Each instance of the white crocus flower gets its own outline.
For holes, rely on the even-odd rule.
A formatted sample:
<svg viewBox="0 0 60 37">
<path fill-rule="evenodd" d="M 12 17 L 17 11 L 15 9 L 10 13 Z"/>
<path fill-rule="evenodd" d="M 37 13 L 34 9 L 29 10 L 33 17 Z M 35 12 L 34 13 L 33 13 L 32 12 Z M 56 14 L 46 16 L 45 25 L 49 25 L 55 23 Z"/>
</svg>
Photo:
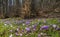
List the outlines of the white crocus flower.
<svg viewBox="0 0 60 37">
<path fill-rule="evenodd" d="M 12 33 L 9 37 L 13 37 Z"/>
<path fill-rule="evenodd" d="M 6 26 L 8 24 L 3 24 Z"/>
<path fill-rule="evenodd" d="M 20 35 L 21 36 L 22 36 L 21 32 Z"/>
<path fill-rule="evenodd" d="M 58 26 L 54 24 L 54 25 L 51 26 L 54 28 L 56 28 Z"/>
<path fill-rule="evenodd" d="M 12 24 L 11 27 L 13 27 Z"/>
<path fill-rule="evenodd" d="M 40 33 L 42 35 L 45 33 Z"/>
<path fill-rule="evenodd" d="M 24 22 L 22 25 L 25 26 Z"/>
</svg>

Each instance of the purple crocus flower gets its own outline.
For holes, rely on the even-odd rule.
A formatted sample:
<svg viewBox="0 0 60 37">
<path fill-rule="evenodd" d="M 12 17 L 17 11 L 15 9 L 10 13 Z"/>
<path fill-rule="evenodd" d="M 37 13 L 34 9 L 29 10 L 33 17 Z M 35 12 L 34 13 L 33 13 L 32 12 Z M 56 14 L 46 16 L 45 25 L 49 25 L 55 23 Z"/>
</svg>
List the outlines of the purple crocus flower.
<svg viewBox="0 0 60 37">
<path fill-rule="evenodd" d="M 35 31 L 37 26 L 38 25 L 32 25 L 33 30 Z"/>
<path fill-rule="evenodd" d="M 36 28 L 37 25 L 32 25 L 33 28 Z"/>
<path fill-rule="evenodd" d="M 18 36 L 19 35 L 16 31 L 15 35 Z"/>
<path fill-rule="evenodd" d="M 38 37 L 41 37 L 40 33 L 39 35 L 38 33 Z"/>
<path fill-rule="evenodd" d="M 11 24 L 11 22 L 10 21 L 6 21 L 3 23 L 7 24 Z"/>
<path fill-rule="evenodd" d="M 37 24 L 32 25 L 33 28 L 35 29 L 37 26 Z"/>
<path fill-rule="evenodd" d="M 25 23 L 26 25 L 30 24 L 30 21 L 26 21 Z"/>
<path fill-rule="evenodd" d="M 49 27 L 50 26 L 45 25 L 43 26 L 41 26 L 40 30 L 44 30 L 43 29 L 47 30 Z"/>
<path fill-rule="evenodd" d="M 24 30 L 21 31 L 24 32 Z"/>
<path fill-rule="evenodd" d="M 60 31 L 60 28 L 56 28 L 56 30 Z"/>
<path fill-rule="evenodd" d="M 31 31 L 30 28 L 27 27 L 26 29 L 25 27 L 26 31 L 30 32 L 28 31 Z"/>
<path fill-rule="evenodd" d="M 16 20 L 15 24 L 16 22 L 16 24 L 20 24 L 24 22 L 23 20 Z"/>
</svg>

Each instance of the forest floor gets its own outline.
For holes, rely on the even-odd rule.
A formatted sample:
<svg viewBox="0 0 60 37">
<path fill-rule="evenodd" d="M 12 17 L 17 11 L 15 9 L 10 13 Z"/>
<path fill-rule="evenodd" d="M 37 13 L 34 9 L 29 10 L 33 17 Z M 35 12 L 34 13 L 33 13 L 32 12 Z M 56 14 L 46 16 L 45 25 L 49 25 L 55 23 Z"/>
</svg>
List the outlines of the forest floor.
<svg viewBox="0 0 60 37">
<path fill-rule="evenodd" d="M 42 18 L 36 19 L 38 18 L 32 19 L 28 19 L 14 18 L 9 18 L 5 19 L 0 19 L 0 37 L 60 37 L 59 33 L 60 35 L 60 19 L 56 18 Z"/>
</svg>

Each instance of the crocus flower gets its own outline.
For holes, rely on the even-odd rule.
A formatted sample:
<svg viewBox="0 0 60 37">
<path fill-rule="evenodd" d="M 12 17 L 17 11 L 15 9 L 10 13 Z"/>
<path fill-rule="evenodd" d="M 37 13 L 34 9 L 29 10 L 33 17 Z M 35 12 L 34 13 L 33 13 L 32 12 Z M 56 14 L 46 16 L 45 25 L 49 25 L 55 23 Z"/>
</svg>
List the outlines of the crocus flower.
<svg viewBox="0 0 60 37">
<path fill-rule="evenodd" d="M 17 20 L 14 22 L 19 25 L 22 23 L 23 23 L 23 21 Z"/>
<path fill-rule="evenodd" d="M 26 21 L 25 25 L 26 23 L 26 25 L 30 24 L 30 21 Z"/>
<path fill-rule="evenodd" d="M 33 28 L 36 28 L 37 25 L 32 25 Z"/>
<path fill-rule="evenodd" d="M 10 27 L 13 27 L 11 24 Z"/>
<path fill-rule="evenodd" d="M 21 31 L 24 32 L 24 30 Z"/>
<path fill-rule="evenodd" d="M 19 35 L 16 31 L 15 35 L 18 36 Z"/>
<path fill-rule="evenodd" d="M 21 29 L 18 27 L 17 30 L 18 31 Z"/>
<path fill-rule="evenodd" d="M 40 35 L 48 35 L 45 33 L 40 33 Z"/>
<path fill-rule="evenodd" d="M 43 29 L 47 30 L 49 27 L 50 26 L 45 25 L 43 26 L 41 26 L 40 30 L 44 30 Z"/>
<path fill-rule="evenodd" d="M 13 32 L 13 30 L 10 30 L 10 32 Z"/>
<path fill-rule="evenodd" d="M 36 28 L 33 28 L 34 31 L 36 31 Z"/>
<path fill-rule="evenodd" d="M 22 25 L 25 26 L 24 22 Z"/>
<path fill-rule="evenodd" d="M 28 31 L 31 31 L 30 28 L 27 27 L 26 29 L 25 27 L 26 31 L 30 32 Z"/>
<path fill-rule="evenodd" d="M 56 30 L 60 31 L 60 28 L 56 28 Z"/>
<path fill-rule="evenodd" d="M 9 37 L 13 37 L 12 33 Z"/>
<path fill-rule="evenodd" d="M 38 33 L 38 37 L 41 37 L 40 33 L 39 35 Z"/>
<path fill-rule="evenodd" d="M 8 24 L 3 24 L 6 26 Z"/>
<path fill-rule="evenodd" d="M 19 31 L 19 28 L 17 28 L 17 31 Z"/>
<path fill-rule="evenodd" d="M 54 25 L 51 26 L 54 28 L 56 28 L 58 26 L 54 24 Z"/>
<path fill-rule="evenodd" d="M 40 33 L 40 35 L 43 35 L 45 33 Z"/>
<path fill-rule="evenodd" d="M 24 35 L 20 33 L 20 36 Z"/>
<path fill-rule="evenodd" d="M 11 22 L 10 21 L 6 21 L 3 23 L 7 24 L 11 24 Z"/>
<path fill-rule="evenodd" d="M 34 32 L 36 29 L 37 25 L 32 25 Z"/>
</svg>

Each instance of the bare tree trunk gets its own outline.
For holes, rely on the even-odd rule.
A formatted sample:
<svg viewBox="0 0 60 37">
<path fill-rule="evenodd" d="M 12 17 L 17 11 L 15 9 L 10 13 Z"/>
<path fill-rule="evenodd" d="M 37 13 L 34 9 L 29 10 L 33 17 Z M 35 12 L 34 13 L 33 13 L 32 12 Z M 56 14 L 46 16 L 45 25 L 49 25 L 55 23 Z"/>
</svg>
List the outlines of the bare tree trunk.
<svg viewBox="0 0 60 37">
<path fill-rule="evenodd" d="M 4 8 L 3 10 L 4 6 L 3 8 L 4 5 L 3 0 L 0 0 L 1 4 L 0 9 L 0 18 L 4 18 L 3 11 L 4 13 Z"/>
<path fill-rule="evenodd" d="M 26 17 L 26 18 L 30 16 L 30 10 L 31 6 L 30 8 L 31 2 L 31 0 L 23 0 L 23 5 L 21 14 L 22 18 Z"/>
</svg>

